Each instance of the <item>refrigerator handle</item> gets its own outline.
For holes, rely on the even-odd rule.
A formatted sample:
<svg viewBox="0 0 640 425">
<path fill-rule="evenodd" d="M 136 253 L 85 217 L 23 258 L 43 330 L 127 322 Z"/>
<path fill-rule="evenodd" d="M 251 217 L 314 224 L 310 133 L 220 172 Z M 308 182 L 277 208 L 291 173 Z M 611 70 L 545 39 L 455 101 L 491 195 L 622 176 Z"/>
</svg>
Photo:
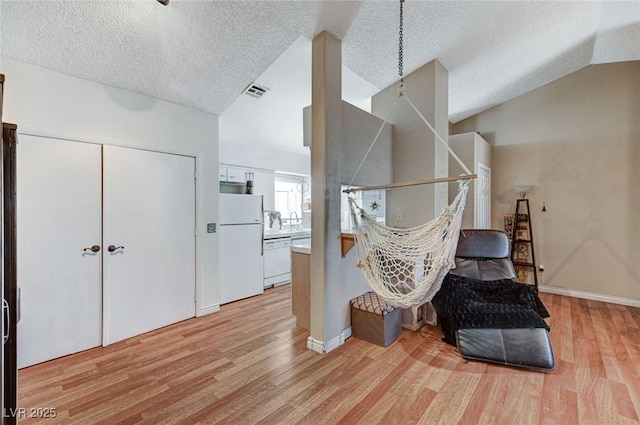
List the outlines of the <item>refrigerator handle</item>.
<svg viewBox="0 0 640 425">
<path fill-rule="evenodd" d="M 261 256 L 264 256 L 264 224 L 261 224 L 260 242 L 261 250 Z"/>
</svg>

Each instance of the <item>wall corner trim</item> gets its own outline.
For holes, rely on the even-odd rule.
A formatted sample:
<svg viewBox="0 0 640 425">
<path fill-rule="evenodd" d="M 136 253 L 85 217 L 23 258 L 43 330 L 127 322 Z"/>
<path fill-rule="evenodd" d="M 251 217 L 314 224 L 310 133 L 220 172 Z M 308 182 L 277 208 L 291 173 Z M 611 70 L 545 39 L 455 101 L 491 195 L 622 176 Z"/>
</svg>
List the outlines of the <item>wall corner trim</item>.
<svg viewBox="0 0 640 425">
<path fill-rule="evenodd" d="M 307 348 L 318 353 L 323 354 L 328 353 L 341 345 L 345 342 L 347 338 L 351 337 L 351 326 L 342 331 L 340 335 L 337 336 L 326 342 L 318 340 L 310 336 L 308 337 L 307 342 Z"/>
</svg>

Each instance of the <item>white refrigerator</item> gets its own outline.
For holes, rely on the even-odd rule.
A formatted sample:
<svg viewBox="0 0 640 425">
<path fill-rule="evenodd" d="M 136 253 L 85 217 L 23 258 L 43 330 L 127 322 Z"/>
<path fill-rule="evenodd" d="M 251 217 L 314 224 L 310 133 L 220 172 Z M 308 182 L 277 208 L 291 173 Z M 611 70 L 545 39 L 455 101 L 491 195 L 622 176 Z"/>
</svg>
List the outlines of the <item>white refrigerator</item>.
<svg viewBox="0 0 640 425">
<path fill-rule="evenodd" d="M 220 294 L 221 304 L 227 303 L 263 293 L 263 207 L 261 195 L 228 194 L 220 194 Z"/>
</svg>

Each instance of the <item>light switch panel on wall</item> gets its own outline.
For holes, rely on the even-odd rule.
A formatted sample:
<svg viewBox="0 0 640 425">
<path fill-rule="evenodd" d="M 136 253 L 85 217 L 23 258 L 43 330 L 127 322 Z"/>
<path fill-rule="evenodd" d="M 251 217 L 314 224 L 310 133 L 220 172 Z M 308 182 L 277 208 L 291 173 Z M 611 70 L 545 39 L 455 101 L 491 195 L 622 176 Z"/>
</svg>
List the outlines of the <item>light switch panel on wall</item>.
<svg viewBox="0 0 640 425">
<path fill-rule="evenodd" d="M 207 223 L 207 233 L 216 233 L 216 223 Z"/>
</svg>

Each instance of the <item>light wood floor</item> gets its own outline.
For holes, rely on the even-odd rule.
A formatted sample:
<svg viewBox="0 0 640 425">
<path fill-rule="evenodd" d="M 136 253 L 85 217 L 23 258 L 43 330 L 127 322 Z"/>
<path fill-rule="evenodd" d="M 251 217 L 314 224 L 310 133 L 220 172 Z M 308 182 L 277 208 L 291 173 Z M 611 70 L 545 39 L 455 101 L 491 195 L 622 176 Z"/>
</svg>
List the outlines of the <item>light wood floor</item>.
<svg viewBox="0 0 640 425">
<path fill-rule="evenodd" d="M 258 297 L 224 306 L 221 312 L 167 327 L 105 348 L 98 348 L 19 371 L 19 405 L 24 408 L 56 408 L 57 419 L 21 420 L 21 424 L 47 423 L 100 424 L 338 424 L 564 424 L 640 424 L 640 309 L 545 294 L 541 295 L 550 312 L 551 337 L 556 357 L 556 369 L 550 373 L 533 372 L 461 360 L 455 348 L 442 343 L 439 328 L 426 327 L 417 332 L 404 330 L 400 338 L 386 349 L 352 338 L 328 355 L 321 355 L 305 349 L 308 332 L 295 326 L 295 319 L 290 314 L 290 286 L 283 286 Z"/>
</svg>

